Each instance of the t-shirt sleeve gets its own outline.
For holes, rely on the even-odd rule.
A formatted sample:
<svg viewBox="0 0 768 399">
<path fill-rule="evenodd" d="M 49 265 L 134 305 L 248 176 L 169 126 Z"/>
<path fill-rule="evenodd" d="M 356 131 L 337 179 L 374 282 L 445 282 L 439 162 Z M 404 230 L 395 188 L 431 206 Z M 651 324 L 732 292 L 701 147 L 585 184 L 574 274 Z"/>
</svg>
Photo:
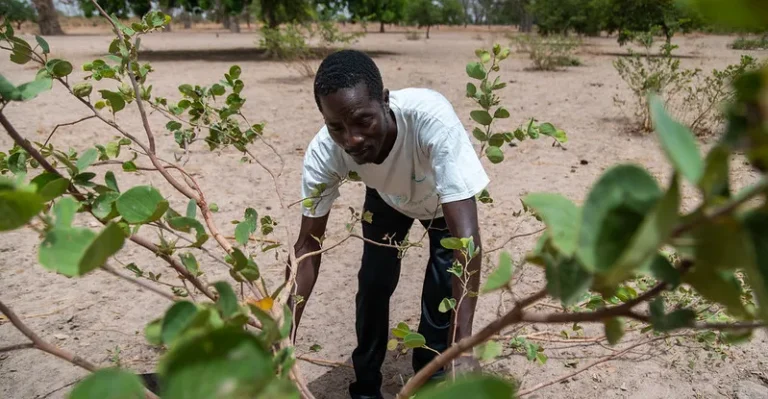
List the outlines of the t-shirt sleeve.
<svg viewBox="0 0 768 399">
<path fill-rule="evenodd" d="M 427 152 L 435 177 L 436 187 L 441 204 L 463 200 L 476 195 L 488 186 L 489 179 L 461 122 L 448 126 L 439 120 L 433 119 L 425 122 L 422 132 L 423 149 Z"/>
<path fill-rule="evenodd" d="M 311 199 L 312 205 L 302 203 L 302 215 L 309 217 L 321 217 L 328 214 L 334 201 L 339 197 L 339 183 L 346 173 L 343 161 L 339 156 L 332 143 L 322 139 L 322 132 L 309 144 L 304 158 L 302 176 L 301 196 L 303 200 Z"/>
</svg>

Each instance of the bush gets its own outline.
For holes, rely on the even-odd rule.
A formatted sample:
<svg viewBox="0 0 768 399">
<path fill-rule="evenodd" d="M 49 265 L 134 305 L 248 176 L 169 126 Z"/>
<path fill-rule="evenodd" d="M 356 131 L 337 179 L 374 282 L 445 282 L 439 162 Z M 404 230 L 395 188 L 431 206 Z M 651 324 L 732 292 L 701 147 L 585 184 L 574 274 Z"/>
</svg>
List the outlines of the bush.
<svg viewBox="0 0 768 399">
<path fill-rule="evenodd" d="M 732 42 L 730 48 L 738 50 L 764 50 L 768 49 L 768 36 L 763 36 L 759 38 L 748 38 L 743 36 L 738 38 Z"/>
<path fill-rule="evenodd" d="M 578 38 L 556 35 L 543 36 L 535 35 L 518 35 L 513 37 L 513 39 L 517 46 L 518 52 L 528 53 L 535 70 L 554 70 L 560 67 L 577 66 L 582 64 L 573 54 L 581 44 Z"/>
<path fill-rule="evenodd" d="M 0 23 L 8 22 L 17 24 L 17 29 L 21 29 L 22 23 L 28 21 L 32 22 L 36 21 L 37 15 L 36 11 L 30 3 L 22 0 L 5 0 L 0 3 Z"/>
<path fill-rule="evenodd" d="M 421 33 L 418 31 L 407 31 L 405 35 L 406 39 L 410 41 L 416 41 L 421 39 Z"/>
</svg>

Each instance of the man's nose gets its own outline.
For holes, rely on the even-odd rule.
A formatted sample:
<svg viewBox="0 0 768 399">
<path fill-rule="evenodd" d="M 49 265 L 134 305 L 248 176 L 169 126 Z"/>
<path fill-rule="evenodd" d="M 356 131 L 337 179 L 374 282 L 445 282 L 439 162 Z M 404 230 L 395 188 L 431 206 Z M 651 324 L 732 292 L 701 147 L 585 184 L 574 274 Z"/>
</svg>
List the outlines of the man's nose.
<svg viewBox="0 0 768 399">
<path fill-rule="evenodd" d="M 345 149 L 353 151 L 359 149 L 362 144 L 364 140 L 363 136 L 355 132 L 350 131 L 346 138 Z"/>
</svg>

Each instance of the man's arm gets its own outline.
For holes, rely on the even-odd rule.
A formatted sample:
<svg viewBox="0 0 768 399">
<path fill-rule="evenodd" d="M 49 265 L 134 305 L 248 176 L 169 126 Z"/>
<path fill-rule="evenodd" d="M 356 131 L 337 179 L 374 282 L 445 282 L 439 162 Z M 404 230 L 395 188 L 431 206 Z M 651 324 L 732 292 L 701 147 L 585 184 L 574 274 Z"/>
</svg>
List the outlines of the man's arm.
<svg viewBox="0 0 768 399">
<path fill-rule="evenodd" d="M 452 236 L 458 238 L 473 238 L 477 251 L 473 258 L 466 267 L 465 273 L 471 273 L 467 286 L 467 290 L 475 294 L 465 296 L 459 309 L 457 309 L 458 319 L 453 321 L 452 337 L 455 328 L 455 342 L 472 335 L 472 327 L 479 289 L 482 248 L 479 230 L 476 203 L 472 197 L 464 200 L 442 204 L 443 214 Z M 457 301 L 463 295 L 463 287 L 459 278 L 453 276 L 452 295 Z M 466 265 L 466 260 L 460 251 L 454 251 L 455 257 L 462 265 Z"/>
<path fill-rule="evenodd" d="M 318 276 L 321 262 L 321 255 L 315 255 L 302 260 L 297 266 L 297 272 L 295 288 L 292 295 L 289 300 L 289 305 L 293 312 L 295 323 L 292 325 L 291 336 L 295 343 L 295 333 L 297 329 L 305 306 L 310 296 Z M 313 252 L 321 249 L 320 243 L 314 237 L 321 238 L 325 233 L 329 214 L 317 218 L 302 216 L 301 225 L 297 241 L 294 246 L 297 259 L 305 254 Z M 302 299 L 298 305 L 295 305 L 294 295 L 300 296 Z M 286 269 L 286 281 L 290 275 L 290 264 Z"/>
</svg>

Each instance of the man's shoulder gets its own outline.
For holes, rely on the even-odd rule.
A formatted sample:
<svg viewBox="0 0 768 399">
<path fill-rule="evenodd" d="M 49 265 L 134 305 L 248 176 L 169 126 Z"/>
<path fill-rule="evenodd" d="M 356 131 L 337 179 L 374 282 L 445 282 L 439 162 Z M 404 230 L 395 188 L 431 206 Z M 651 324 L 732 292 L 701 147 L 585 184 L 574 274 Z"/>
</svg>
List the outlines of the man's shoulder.
<svg viewBox="0 0 768 399">
<path fill-rule="evenodd" d="M 461 122 L 451 102 L 441 93 L 433 89 L 413 87 L 392 91 L 390 95 L 392 99 L 391 103 L 401 110 L 404 115 L 421 120 L 437 121 L 446 126 L 453 126 Z"/>
</svg>

